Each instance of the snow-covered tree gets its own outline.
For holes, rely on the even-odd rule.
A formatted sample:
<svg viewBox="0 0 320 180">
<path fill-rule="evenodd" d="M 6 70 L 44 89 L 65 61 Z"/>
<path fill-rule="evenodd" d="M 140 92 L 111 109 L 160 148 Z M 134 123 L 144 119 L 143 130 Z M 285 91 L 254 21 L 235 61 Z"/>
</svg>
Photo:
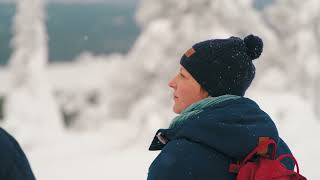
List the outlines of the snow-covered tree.
<svg viewBox="0 0 320 180">
<path fill-rule="evenodd" d="M 46 67 L 48 61 L 47 38 L 45 24 L 44 1 L 40 0 L 22 0 L 17 2 L 17 13 L 14 19 L 14 38 L 12 42 L 13 53 L 10 59 L 9 66 L 11 77 L 11 86 L 8 94 L 5 100 L 5 119 L 4 126 L 18 138 L 23 144 L 38 143 L 38 141 L 46 142 L 40 139 L 45 137 L 52 138 L 58 134 L 62 128 L 61 117 L 51 91 L 50 83 L 47 77 Z M 29 133 L 31 132 L 39 132 L 37 133 Z"/>
</svg>

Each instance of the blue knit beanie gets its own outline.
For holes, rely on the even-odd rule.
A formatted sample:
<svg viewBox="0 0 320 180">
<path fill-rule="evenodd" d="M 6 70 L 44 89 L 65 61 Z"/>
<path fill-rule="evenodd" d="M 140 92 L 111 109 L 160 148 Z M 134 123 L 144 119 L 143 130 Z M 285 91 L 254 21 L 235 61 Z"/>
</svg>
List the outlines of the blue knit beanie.
<svg viewBox="0 0 320 180">
<path fill-rule="evenodd" d="M 180 63 L 208 93 L 209 95 L 214 97 L 229 94 L 241 96 L 244 96 L 245 92 L 250 85 L 255 75 L 255 67 L 252 62 L 252 61 L 260 56 L 263 50 L 263 41 L 258 36 L 250 35 L 243 40 L 237 37 L 231 37 L 227 39 L 214 39 L 201 42 L 196 44 L 183 55 L 180 61 Z"/>
</svg>

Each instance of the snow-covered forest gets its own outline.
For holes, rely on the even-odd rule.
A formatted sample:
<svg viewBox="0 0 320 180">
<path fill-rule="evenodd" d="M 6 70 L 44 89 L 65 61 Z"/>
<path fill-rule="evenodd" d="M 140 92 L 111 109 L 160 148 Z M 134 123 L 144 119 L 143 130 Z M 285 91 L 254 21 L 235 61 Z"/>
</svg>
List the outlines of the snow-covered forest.
<svg viewBox="0 0 320 180">
<path fill-rule="evenodd" d="M 171 91 L 167 85 L 168 80 L 178 69 L 181 55 L 195 43 L 207 39 L 234 36 L 243 37 L 251 33 L 259 35 L 264 41 L 264 51 L 260 59 L 254 62 L 257 69 L 255 80 L 245 95 L 255 100 L 276 122 L 281 136 L 285 139 L 298 160 L 302 174 L 309 179 L 320 179 L 320 174 L 316 168 L 319 157 L 320 146 L 315 138 L 320 136 L 320 1 L 316 0 L 276 0 L 260 9 L 256 8 L 251 0 L 214 1 L 210 0 L 140 0 L 135 18 L 143 31 L 126 55 L 115 54 L 98 56 L 88 53 L 81 54 L 75 61 L 52 64 L 48 63 L 48 38 L 45 25 L 46 19 L 45 4 L 43 0 L 17 0 L 17 10 L 14 20 L 12 46 L 14 50 L 10 58 L 8 66 L 1 67 L 0 72 L 1 85 L 0 90 L 1 126 L 15 136 L 25 150 L 37 178 L 41 180 L 100 179 L 146 179 L 148 167 L 158 152 L 149 152 L 148 147 L 156 130 L 165 127 L 175 115 L 171 110 Z"/>
</svg>

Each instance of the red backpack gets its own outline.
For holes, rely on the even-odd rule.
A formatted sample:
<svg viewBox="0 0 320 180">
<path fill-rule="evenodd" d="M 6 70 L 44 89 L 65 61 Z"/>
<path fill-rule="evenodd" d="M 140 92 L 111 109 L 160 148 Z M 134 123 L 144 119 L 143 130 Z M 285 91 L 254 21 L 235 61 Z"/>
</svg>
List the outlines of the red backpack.
<svg viewBox="0 0 320 180">
<path fill-rule="evenodd" d="M 276 145 L 275 141 L 270 138 L 266 137 L 260 137 L 259 140 L 259 145 L 251 152 L 245 157 L 243 161 L 236 164 L 230 164 L 229 168 L 229 172 L 238 173 L 237 180 L 306 180 L 306 178 L 299 174 L 299 169 L 298 164 L 295 158 L 290 154 L 285 154 L 281 155 L 275 160 L 276 152 Z M 293 170 L 288 170 L 280 161 L 285 158 L 291 158 L 294 162 L 297 169 L 297 173 Z M 268 149 L 269 145 L 273 145 L 272 153 L 271 158 L 267 156 Z M 259 155 L 257 161 L 251 161 L 255 155 Z"/>
</svg>

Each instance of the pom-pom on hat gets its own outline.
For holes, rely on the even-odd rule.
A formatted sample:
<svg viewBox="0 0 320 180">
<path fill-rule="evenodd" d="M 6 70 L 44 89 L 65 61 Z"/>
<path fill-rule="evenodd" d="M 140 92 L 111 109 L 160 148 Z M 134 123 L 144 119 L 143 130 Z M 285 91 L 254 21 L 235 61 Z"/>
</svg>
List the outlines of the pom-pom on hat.
<svg viewBox="0 0 320 180">
<path fill-rule="evenodd" d="M 255 75 L 255 68 L 252 62 L 260 56 L 263 50 L 263 41 L 257 36 L 249 35 L 243 39 L 236 37 L 231 37 L 227 39 L 214 39 L 201 42 L 196 44 L 183 55 L 180 61 L 180 63 L 193 77 L 209 94 L 209 95 L 214 97 L 227 94 L 244 96 L 245 92 L 250 85 Z"/>
</svg>

